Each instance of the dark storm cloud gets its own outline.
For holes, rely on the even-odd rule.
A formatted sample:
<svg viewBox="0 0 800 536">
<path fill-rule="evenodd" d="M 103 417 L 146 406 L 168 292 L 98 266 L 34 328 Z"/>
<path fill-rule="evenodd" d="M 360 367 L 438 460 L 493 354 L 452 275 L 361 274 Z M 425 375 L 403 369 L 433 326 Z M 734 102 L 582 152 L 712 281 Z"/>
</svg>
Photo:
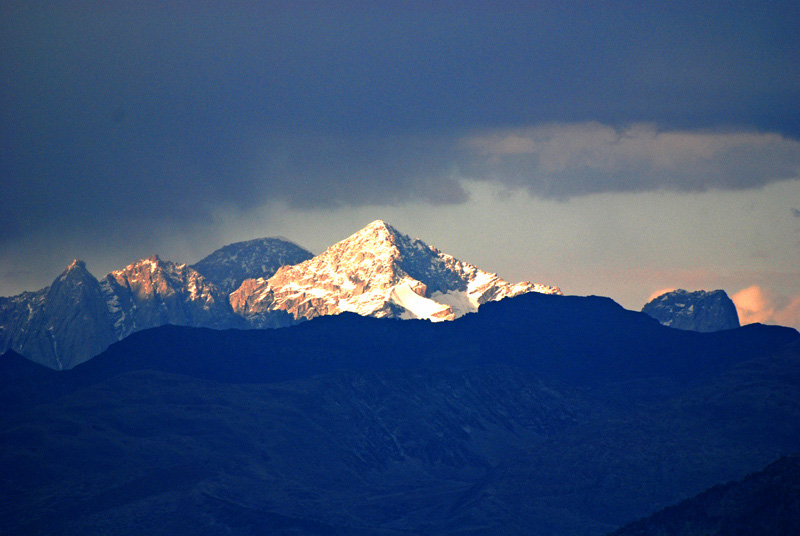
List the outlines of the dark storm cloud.
<svg viewBox="0 0 800 536">
<path fill-rule="evenodd" d="M 464 202 L 468 197 L 457 181 L 459 177 L 448 164 L 456 155 L 452 152 L 451 141 L 434 137 L 409 135 L 371 137 L 351 136 L 309 135 L 258 140 L 249 151 L 250 155 L 246 159 L 254 164 L 248 171 L 272 199 L 282 199 L 297 208 L 373 205 L 394 205 L 408 201 L 421 199 L 435 205 Z"/>
<path fill-rule="evenodd" d="M 480 134 L 465 138 L 461 143 L 465 153 L 470 155 L 467 173 L 472 176 L 493 179 L 512 187 L 525 188 L 534 196 L 564 199 L 587 194 L 605 192 L 644 192 L 662 189 L 685 192 L 700 192 L 712 189 L 735 190 L 760 187 L 777 181 L 800 178 L 800 142 L 780 135 L 751 132 L 723 132 L 661 131 L 648 124 L 636 124 L 623 128 L 615 128 L 597 123 L 546 124 L 524 129 L 513 129 Z"/>
<path fill-rule="evenodd" d="M 143 2 L 129 4 L 92 2 L 32 7 L 29 2 L 6 2 L 0 10 L 0 107 L 1 157 L 0 241 L 18 239 L 49 227 L 75 228 L 168 220 L 190 223 L 210 220 L 219 205 L 246 209 L 275 199 L 296 207 L 396 204 L 415 199 L 454 204 L 467 199 L 457 180 L 461 176 L 518 183 L 537 195 L 568 196 L 589 192 L 652 189 L 664 184 L 677 189 L 758 186 L 796 165 L 791 138 L 800 135 L 797 102 L 800 95 L 798 8 L 795 3 L 710 2 L 665 8 L 634 3 L 572 3 L 568 13 L 547 3 L 510 6 L 378 2 L 367 4 L 244 3 L 237 5 Z M 760 149 L 746 148 L 699 158 L 711 179 L 691 184 L 691 161 L 672 169 L 652 156 L 625 155 L 618 175 L 606 164 L 543 168 L 541 151 L 491 155 L 494 147 L 464 144 L 464 140 L 544 123 L 586 125 L 589 120 L 616 127 L 646 121 L 677 131 L 721 127 L 782 133 L 777 162 L 765 170 L 740 171 L 767 161 Z"/>
</svg>

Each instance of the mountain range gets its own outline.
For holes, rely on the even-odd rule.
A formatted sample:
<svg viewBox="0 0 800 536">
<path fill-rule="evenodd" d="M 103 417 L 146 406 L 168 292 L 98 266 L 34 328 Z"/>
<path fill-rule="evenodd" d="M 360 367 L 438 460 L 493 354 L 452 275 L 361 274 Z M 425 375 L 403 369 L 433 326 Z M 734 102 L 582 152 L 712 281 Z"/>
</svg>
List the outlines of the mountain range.
<svg viewBox="0 0 800 536">
<path fill-rule="evenodd" d="M 790 328 L 756 325 L 709 333 L 671 329 L 642 313 L 625 310 L 610 299 L 527 293 L 485 305 L 451 322 L 403 321 L 342 313 L 275 330 L 219 330 L 168 325 L 133 333 L 90 360 L 64 372 L 47 369 L 11 352 L 0 357 L 0 475 L 0 531 L 4 534 L 304 534 L 423 535 L 510 534 L 602 535 L 723 482 L 737 480 L 800 448 L 800 333 Z"/>
<path fill-rule="evenodd" d="M 377 221 L 316 256 L 283 239 L 264 239 L 228 245 L 192 266 L 149 257 L 97 280 L 80 260 L 72 263 L 48 288 L 0 300 L 0 408 L 0 534 L 202 534 L 511 535 L 598 536 L 618 529 L 620 534 L 792 534 L 798 527 L 796 461 L 800 446 L 800 334 L 792 328 L 758 325 L 724 326 L 726 295 L 675 291 L 644 312 L 628 311 L 609 298 L 565 296 L 555 287 L 505 281 Z"/>
<path fill-rule="evenodd" d="M 309 318 L 349 311 L 364 315 L 409 319 L 450 320 L 477 309 L 483 303 L 529 292 L 561 293 L 556 287 L 527 283 L 512 284 L 405 235 L 379 219 L 317 256 L 285 239 L 269 238 L 242 242 L 223 247 L 192 266 L 150 257 L 108 274 L 98 282 L 81 261 L 74 261 L 48 288 L 0 299 L 0 351 L 11 349 L 35 361 L 56 369 L 68 369 L 93 357 L 113 343 L 143 329 L 169 324 L 220 329 L 284 327 Z"/>
</svg>

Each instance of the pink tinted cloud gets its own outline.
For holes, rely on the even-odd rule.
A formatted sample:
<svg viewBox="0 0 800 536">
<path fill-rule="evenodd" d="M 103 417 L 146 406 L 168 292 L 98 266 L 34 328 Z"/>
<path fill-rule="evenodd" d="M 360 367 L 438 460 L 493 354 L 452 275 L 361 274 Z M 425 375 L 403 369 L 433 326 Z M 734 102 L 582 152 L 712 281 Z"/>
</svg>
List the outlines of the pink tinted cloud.
<svg viewBox="0 0 800 536">
<path fill-rule="evenodd" d="M 800 296 L 784 296 L 762 288 L 757 285 L 753 285 L 738 292 L 731 297 L 736 307 L 742 325 L 753 323 L 775 324 L 800 328 Z"/>
</svg>

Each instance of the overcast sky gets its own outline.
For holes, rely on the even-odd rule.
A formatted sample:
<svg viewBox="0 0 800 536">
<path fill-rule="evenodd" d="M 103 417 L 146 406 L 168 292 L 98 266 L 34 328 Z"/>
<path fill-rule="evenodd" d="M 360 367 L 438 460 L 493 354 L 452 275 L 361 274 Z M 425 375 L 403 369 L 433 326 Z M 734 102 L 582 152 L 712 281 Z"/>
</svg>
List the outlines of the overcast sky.
<svg viewBox="0 0 800 536">
<path fill-rule="evenodd" d="M 37 3 L 7 0 L 0 5 L 0 296 L 46 287 L 74 258 L 82 258 L 97 277 L 155 252 L 165 259 L 193 263 L 225 243 L 280 234 L 317 253 L 378 218 L 451 254 L 511 280 L 528 280 L 559 286 L 568 294 L 606 294 L 630 309 L 640 309 L 653 293 L 666 288 L 723 289 L 736 298 L 742 319 L 800 326 L 800 29 L 800 5 L 796 2 L 363 2 L 67 2 Z"/>
</svg>

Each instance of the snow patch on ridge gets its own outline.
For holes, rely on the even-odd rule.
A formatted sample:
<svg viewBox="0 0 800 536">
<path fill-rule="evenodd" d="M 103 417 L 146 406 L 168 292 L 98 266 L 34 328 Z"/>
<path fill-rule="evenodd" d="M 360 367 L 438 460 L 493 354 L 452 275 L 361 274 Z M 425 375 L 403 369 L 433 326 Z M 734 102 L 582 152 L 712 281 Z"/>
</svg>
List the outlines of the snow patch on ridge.
<svg viewBox="0 0 800 536">
<path fill-rule="evenodd" d="M 405 282 L 391 288 L 388 298 L 389 301 L 401 307 L 405 310 L 400 316 L 404 319 L 427 319 L 435 321 L 451 320 L 455 318 L 454 311 L 450 306 L 419 295 L 412 288 L 409 282 Z"/>
<path fill-rule="evenodd" d="M 431 295 L 431 300 L 448 306 L 452 309 L 455 319 L 469 313 L 477 312 L 479 305 L 476 300 L 471 299 L 467 291 L 454 291 L 443 293 L 437 291 Z"/>
</svg>

